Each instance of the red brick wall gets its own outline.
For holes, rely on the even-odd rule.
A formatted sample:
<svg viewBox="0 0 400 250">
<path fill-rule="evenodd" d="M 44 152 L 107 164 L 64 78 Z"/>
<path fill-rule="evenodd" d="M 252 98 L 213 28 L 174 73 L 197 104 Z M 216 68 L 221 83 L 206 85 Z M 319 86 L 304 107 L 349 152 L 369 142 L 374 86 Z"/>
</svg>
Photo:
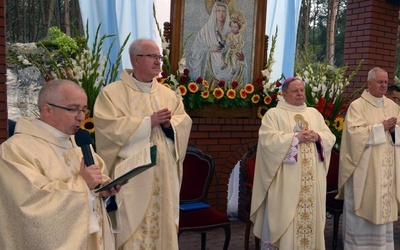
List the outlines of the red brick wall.
<svg viewBox="0 0 400 250">
<path fill-rule="evenodd" d="M 353 84 L 357 87 L 362 87 L 367 80 L 367 74 L 369 70 L 376 66 L 382 67 L 389 72 L 389 84 L 393 84 L 394 75 L 396 64 L 396 58 L 397 38 L 399 19 L 399 7 L 389 3 L 385 0 L 347 0 L 347 6 L 346 29 L 345 37 L 344 58 L 344 63 L 349 65 L 349 72 L 355 70 L 361 59 L 364 59 L 363 65 L 361 69 L 353 80 Z"/>
<path fill-rule="evenodd" d="M 214 161 L 216 169 L 214 178 L 210 187 L 208 198 L 208 202 L 215 208 L 222 212 L 226 212 L 227 208 L 227 191 L 229 178 L 232 171 L 235 166 L 247 150 L 249 144 L 254 143 L 258 138 L 258 131 L 261 124 L 261 120 L 257 118 L 198 118 L 192 117 L 193 122 L 189 144 L 197 147 L 203 151 L 211 155 Z"/>
<path fill-rule="evenodd" d="M 6 45 L 5 30 L 6 26 L 5 13 L 5 0 L 0 0 L 0 143 L 6 140 L 8 135 L 7 130 L 8 132 L 7 123 L 7 105 L 6 82 L 6 74 L 7 70 L 6 65 Z"/>
</svg>

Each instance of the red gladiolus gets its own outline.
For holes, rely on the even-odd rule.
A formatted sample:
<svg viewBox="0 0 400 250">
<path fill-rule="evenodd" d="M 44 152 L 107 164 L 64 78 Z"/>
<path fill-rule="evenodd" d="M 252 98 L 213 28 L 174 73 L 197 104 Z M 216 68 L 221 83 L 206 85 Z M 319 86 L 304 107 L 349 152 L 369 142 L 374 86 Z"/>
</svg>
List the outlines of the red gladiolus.
<svg viewBox="0 0 400 250">
<path fill-rule="evenodd" d="M 263 80 L 263 78 L 259 77 L 256 79 L 256 83 L 261 84 Z"/>
<path fill-rule="evenodd" d="M 198 83 L 202 83 L 203 82 L 203 78 L 199 77 L 200 78 L 197 78 L 196 82 Z"/>
<path fill-rule="evenodd" d="M 282 83 L 279 81 L 276 82 L 276 87 L 278 87 L 282 86 Z"/>
<path fill-rule="evenodd" d="M 163 71 L 161 74 L 161 75 L 163 78 L 167 78 L 168 76 L 167 72 Z"/>
<path fill-rule="evenodd" d="M 273 100 L 276 100 L 278 96 L 277 94 L 272 94 L 271 96 Z"/>
<path fill-rule="evenodd" d="M 233 81 L 232 84 L 233 89 L 234 88 L 238 87 L 238 85 L 239 85 L 237 81 Z"/>
<path fill-rule="evenodd" d="M 191 72 L 187 69 L 184 69 L 183 74 L 185 75 L 187 75 Z"/>
<path fill-rule="evenodd" d="M 225 85 L 225 81 L 224 80 L 220 80 L 218 86 L 223 87 Z"/>
<path fill-rule="evenodd" d="M 260 92 L 263 92 L 264 90 L 264 86 L 260 86 L 259 89 Z"/>
</svg>

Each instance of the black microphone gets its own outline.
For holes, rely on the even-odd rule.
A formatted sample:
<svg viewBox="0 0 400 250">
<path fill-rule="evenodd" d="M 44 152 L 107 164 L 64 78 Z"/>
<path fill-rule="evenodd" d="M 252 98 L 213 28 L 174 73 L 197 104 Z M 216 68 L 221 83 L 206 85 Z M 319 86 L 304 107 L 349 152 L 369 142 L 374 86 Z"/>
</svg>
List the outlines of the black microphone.
<svg viewBox="0 0 400 250">
<path fill-rule="evenodd" d="M 81 129 L 79 129 L 75 134 L 75 141 L 77 145 L 77 146 L 81 147 L 82 153 L 83 153 L 84 161 L 87 167 L 94 164 L 94 161 L 92 153 L 90 149 L 90 144 L 92 144 L 92 138 L 88 131 Z"/>
</svg>

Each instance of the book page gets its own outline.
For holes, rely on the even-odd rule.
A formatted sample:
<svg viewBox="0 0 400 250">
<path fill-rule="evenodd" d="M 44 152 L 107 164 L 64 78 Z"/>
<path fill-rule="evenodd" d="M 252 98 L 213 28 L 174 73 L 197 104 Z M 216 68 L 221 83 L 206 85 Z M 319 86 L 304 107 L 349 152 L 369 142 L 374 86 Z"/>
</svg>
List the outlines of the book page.
<svg viewBox="0 0 400 250">
<path fill-rule="evenodd" d="M 139 151 L 135 153 L 131 156 L 120 163 L 115 167 L 114 177 L 115 179 L 127 173 L 136 167 L 146 165 L 151 163 L 151 161 L 150 146 L 144 146 L 146 147 L 142 147 Z"/>
</svg>

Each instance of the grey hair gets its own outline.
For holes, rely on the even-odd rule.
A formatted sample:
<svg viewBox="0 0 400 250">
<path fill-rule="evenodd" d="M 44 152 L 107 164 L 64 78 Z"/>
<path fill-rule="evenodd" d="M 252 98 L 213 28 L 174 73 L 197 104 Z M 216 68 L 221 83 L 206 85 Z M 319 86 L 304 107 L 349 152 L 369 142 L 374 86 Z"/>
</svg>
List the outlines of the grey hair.
<svg viewBox="0 0 400 250">
<path fill-rule="evenodd" d="M 369 81 L 374 80 L 376 76 L 376 72 L 381 71 L 382 71 L 386 72 L 387 71 L 382 68 L 378 67 L 375 67 L 371 69 L 368 73 L 367 81 Z"/>
<path fill-rule="evenodd" d="M 129 55 L 132 66 L 133 66 L 133 64 L 132 57 L 135 55 L 140 54 L 142 53 L 144 44 L 148 42 L 151 42 L 155 44 L 156 43 L 152 40 L 147 38 L 138 38 L 130 44 L 129 49 Z"/>
<path fill-rule="evenodd" d="M 38 95 L 37 105 L 39 109 L 41 112 L 41 108 L 44 103 L 57 103 L 61 101 L 64 98 L 61 90 L 61 86 L 68 84 L 72 84 L 81 89 L 84 89 L 76 83 L 70 80 L 64 79 L 54 79 L 56 80 L 52 80 L 47 83 L 43 85 Z"/>
</svg>

